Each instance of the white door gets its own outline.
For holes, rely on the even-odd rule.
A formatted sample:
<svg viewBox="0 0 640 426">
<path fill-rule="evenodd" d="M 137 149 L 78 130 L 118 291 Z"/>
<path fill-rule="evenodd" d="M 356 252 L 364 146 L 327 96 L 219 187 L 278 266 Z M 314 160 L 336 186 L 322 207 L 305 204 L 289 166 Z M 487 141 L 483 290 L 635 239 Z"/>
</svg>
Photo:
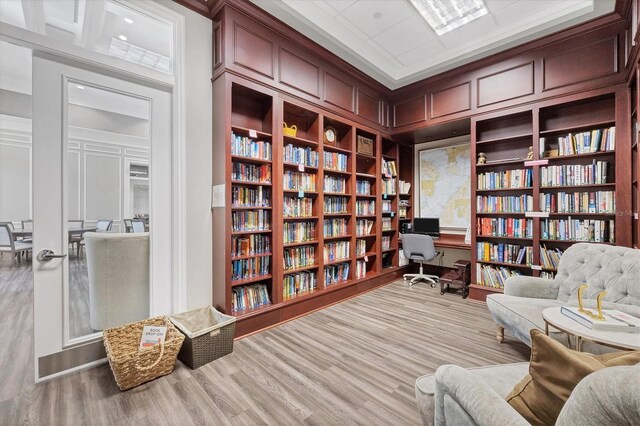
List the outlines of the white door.
<svg viewBox="0 0 640 426">
<path fill-rule="evenodd" d="M 33 262 L 34 284 L 34 344 L 36 381 L 104 359 L 101 326 L 95 326 L 88 285 L 86 255 L 82 240 L 82 231 L 94 229 L 98 219 L 113 220 L 112 231 L 125 232 L 124 220 L 130 215 L 140 216 L 148 223 L 150 238 L 150 279 L 147 295 L 148 315 L 170 314 L 172 303 L 172 269 L 171 249 L 173 196 L 172 191 L 171 93 L 81 68 L 37 52 L 33 59 L 33 212 L 34 234 Z M 148 200 L 139 201 L 139 212 L 124 211 L 132 196 L 129 191 L 130 164 L 148 164 Z M 38 258 L 44 249 L 58 257 Z"/>
</svg>

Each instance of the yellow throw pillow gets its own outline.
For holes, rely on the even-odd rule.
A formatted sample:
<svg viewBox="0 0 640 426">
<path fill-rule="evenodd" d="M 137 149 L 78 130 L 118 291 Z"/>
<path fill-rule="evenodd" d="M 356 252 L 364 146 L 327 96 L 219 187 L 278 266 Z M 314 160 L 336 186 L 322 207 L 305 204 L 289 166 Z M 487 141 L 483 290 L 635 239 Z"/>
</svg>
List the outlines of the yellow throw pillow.
<svg viewBox="0 0 640 426">
<path fill-rule="evenodd" d="M 553 425 L 565 403 L 576 385 L 589 374 L 602 368 L 623 365 L 634 365 L 640 363 L 640 351 L 627 351 L 611 353 L 603 355 L 595 355 L 579 352 L 569 349 L 540 331 L 533 329 L 531 333 L 532 346 L 529 373 L 522 381 L 518 383 L 506 398 L 509 404 L 532 425 Z"/>
</svg>

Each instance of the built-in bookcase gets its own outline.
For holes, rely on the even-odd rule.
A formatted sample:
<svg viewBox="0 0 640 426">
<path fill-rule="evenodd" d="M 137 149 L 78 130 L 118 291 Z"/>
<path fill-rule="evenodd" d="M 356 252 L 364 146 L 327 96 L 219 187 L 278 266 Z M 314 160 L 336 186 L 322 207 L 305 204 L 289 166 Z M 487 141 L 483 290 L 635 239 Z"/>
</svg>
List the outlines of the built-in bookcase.
<svg viewBox="0 0 640 426">
<path fill-rule="evenodd" d="M 231 167 L 231 176 L 229 188 L 231 233 L 227 254 L 229 270 L 227 277 L 230 286 L 229 297 L 230 311 L 236 314 L 246 313 L 271 304 L 273 299 L 273 218 L 274 158 L 279 152 L 274 150 L 273 135 L 273 97 L 238 85 L 233 85 L 231 89 L 231 131 L 226 142 L 230 153 Z"/>
<path fill-rule="evenodd" d="M 214 83 L 214 95 L 230 99 L 230 109 L 214 116 L 214 163 L 225 167 L 214 167 L 213 176 L 214 193 L 213 282 L 214 303 L 219 309 L 237 316 L 239 333 L 243 334 L 360 292 L 398 276 L 398 148 L 391 138 L 382 138 L 378 131 L 342 118 L 242 79 L 231 77 Z M 335 132 L 335 140 L 324 136 L 328 127 Z M 394 173 L 383 173 L 383 161 L 386 168 L 392 162 Z M 382 250 L 382 237 L 389 238 L 389 249 Z M 224 203 L 217 199 L 221 186 L 224 190 Z M 412 147 L 406 147 L 404 153 L 413 158 Z M 383 214 L 382 201 L 390 203 Z"/>
<path fill-rule="evenodd" d="M 511 275 L 540 276 L 550 278 L 554 276 L 559 258 L 566 248 L 579 241 L 616 244 L 616 114 L 615 93 L 593 97 L 572 99 L 566 102 L 549 101 L 535 108 L 517 110 L 507 115 L 497 113 L 472 120 L 472 153 L 475 160 L 472 169 L 472 203 L 472 254 L 473 264 L 471 298 L 483 300 L 489 292 L 502 291 L 504 281 Z M 482 164 L 477 164 L 481 152 L 487 160 Z"/>
<path fill-rule="evenodd" d="M 640 248 L 640 223 L 639 219 L 640 207 L 639 187 L 640 171 L 639 165 L 640 155 L 638 148 L 638 143 L 640 131 L 638 105 L 640 97 L 639 87 L 637 83 L 638 81 L 637 70 L 636 75 L 632 80 L 630 86 L 631 113 L 630 117 L 631 129 L 631 203 L 632 208 L 631 211 L 632 216 L 631 220 L 632 224 L 632 246 L 636 248 Z"/>
<path fill-rule="evenodd" d="M 382 144 L 381 167 L 381 186 L 382 236 L 381 242 L 382 246 L 382 267 L 385 268 L 398 266 L 399 260 L 399 232 L 398 207 L 399 203 L 398 184 L 398 145 L 386 138 L 382 138 Z"/>
</svg>

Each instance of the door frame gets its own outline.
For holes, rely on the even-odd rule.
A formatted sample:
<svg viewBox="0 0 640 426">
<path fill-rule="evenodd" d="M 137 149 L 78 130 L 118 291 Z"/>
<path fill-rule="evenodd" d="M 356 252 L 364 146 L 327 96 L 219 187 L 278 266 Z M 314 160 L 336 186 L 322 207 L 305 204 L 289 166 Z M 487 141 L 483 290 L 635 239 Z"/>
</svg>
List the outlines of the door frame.
<svg viewBox="0 0 640 426">
<path fill-rule="evenodd" d="M 186 309 L 187 298 L 186 273 L 186 189 L 186 99 L 184 71 L 186 67 L 185 60 L 185 16 L 151 0 L 139 0 L 133 3 L 122 0 L 112 0 L 159 20 L 173 25 L 173 76 L 168 75 L 134 64 L 129 63 L 73 45 L 49 38 L 42 34 L 3 23 L 0 27 L 0 40 L 31 49 L 34 53 L 39 52 L 49 54 L 103 74 L 109 75 L 143 85 L 154 86 L 171 91 L 172 139 L 172 168 L 173 218 L 171 251 L 172 255 L 172 311 L 178 312 Z M 35 382 L 41 382 L 104 362 L 106 358 L 80 365 L 40 378 L 36 372 Z"/>
</svg>

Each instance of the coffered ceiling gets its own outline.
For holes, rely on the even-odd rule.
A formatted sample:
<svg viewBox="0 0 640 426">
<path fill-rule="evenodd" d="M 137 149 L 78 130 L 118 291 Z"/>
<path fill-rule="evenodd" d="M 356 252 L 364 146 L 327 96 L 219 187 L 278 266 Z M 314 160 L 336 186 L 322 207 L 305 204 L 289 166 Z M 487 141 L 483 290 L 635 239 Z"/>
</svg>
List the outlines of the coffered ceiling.
<svg viewBox="0 0 640 426">
<path fill-rule="evenodd" d="M 441 36 L 436 34 L 408 0 L 250 0 L 256 5 L 326 48 L 391 89 L 395 89 L 506 49 L 613 12 L 616 0 L 484 0 L 489 13 L 482 17 Z"/>
</svg>

